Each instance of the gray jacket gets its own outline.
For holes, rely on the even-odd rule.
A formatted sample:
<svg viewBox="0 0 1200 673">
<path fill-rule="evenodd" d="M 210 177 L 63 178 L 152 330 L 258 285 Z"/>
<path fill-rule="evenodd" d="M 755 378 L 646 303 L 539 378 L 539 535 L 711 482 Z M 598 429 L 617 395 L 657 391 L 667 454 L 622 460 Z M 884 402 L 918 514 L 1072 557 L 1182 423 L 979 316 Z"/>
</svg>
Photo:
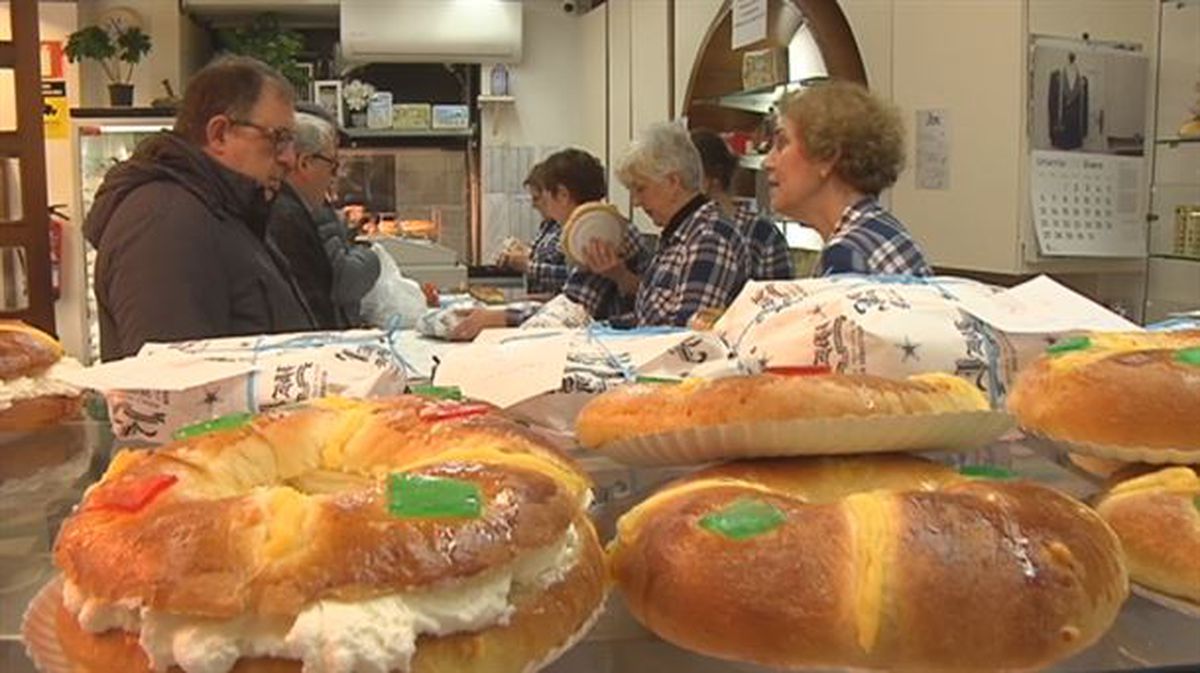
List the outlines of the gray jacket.
<svg viewBox="0 0 1200 673">
<path fill-rule="evenodd" d="M 263 236 L 269 204 L 257 182 L 224 167 L 179 136 L 165 132 L 142 142 L 131 159 L 109 170 L 83 225 L 86 238 L 99 251 L 94 275 L 104 361 L 135 354 L 145 342 L 310 330 L 316 326 L 284 258 Z"/>
</svg>

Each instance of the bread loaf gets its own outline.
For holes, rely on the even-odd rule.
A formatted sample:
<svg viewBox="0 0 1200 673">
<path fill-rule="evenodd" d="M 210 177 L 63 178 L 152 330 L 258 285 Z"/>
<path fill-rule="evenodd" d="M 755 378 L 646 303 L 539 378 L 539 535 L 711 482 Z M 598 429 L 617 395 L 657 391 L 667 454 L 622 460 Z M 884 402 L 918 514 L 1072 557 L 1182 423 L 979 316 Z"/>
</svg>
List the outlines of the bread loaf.
<svg viewBox="0 0 1200 673">
<path fill-rule="evenodd" d="M 309 673 L 348 673 L 359 670 L 424 671 L 524 671 L 574 638 L 601 604 L 606 591 L 601 550 L 585 510 L 590 480 L 568 459 L 486 405 L 404 397 L 381 401 L 324 400 L 251 419 L 247 424 L 190 438 L 151 452 L 121 452 L 61 529 L 54 556 L 66 579 L 59 635 L 80 670 L 141 672 L 174 666 L 185 671 L 305 671 Z"/>
<path fill-rule="evenodd" d="M 783 668 L 831 667 L 897 671 L 1017 670 L 1037 668 L 1066 657 L 1094 643 L 1113 622 L 1127 594 L 1127 578 L 1116 536 L 1093 511 L 1057 491 L 1025 482 L 974 481 L 931 462 L 901 455 L 835 459 L 782 459 L 727 464 L 709 469 L 666 487 L 622 517 L 610 554 L 611 570 L 633 614 L 652 631 L 677 645 L 714 656 Z"/>
</svg>

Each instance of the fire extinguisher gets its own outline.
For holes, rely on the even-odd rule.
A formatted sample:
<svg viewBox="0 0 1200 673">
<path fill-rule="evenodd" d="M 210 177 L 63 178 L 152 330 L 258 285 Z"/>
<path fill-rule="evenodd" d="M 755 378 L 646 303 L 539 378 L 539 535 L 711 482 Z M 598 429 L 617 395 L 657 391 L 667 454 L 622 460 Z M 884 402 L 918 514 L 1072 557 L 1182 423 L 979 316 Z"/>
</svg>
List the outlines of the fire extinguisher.
<svg viewBox="0 0 1200 673">
<path fill-rule="evenodd" d="M 49 249 L 52 295 L 56 301 L 61 297 L 61 274 L 63 250 L 64 229 L 69 219 L 61 210 L 67 206 L 64 204 L 51 204 L 49 208 Z"/>
</svg>

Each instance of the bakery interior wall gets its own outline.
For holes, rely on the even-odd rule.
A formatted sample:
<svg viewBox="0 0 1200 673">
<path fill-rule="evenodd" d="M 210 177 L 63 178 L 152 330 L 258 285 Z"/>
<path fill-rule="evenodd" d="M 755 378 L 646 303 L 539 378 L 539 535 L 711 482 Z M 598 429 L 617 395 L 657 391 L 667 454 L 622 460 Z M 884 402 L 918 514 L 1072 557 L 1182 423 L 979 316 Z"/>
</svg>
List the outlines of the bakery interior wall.
<svg viewBox="0 0 1200 673">
<path fill-rule="evenodd" d="M 862 53 L 872 88 L 889 96 L 902 110 L 909 150 L 908 167 L 891 193 L 891 206 L 924 244 L 937 267 L 1007 284 L 1046 271 L 1079 290 L 1133 316 L 1140 315 L 1146 263 L 1140 260 L 1039 260 L 1029 210 L 1025 96 L 1028 37 L 1035 34 L 1079 37 L 1086 33 L 1095 40 L 1139 43 L 1151 57 L 1156 52 L 1156 0 L 975 0 L 840 0 Z M 916 189 L 912 151 L 917 109 L 946 109 L 951 117 L 949 190 L 939 191 Z"/>
<path fill-rule="evenodd" d="M 63 252 L 61 285 L 63 292 L 56 304 L 56 324 L 61 338 L 67 343 L 82 343 L 82 326 L 75 313 L 81 310 L 83 299 L 73 288 L 82 287 L 81 273 L 83 268 L 81 236 L 78 218 L 69 210 L 73 194 L 74 155 L 69 138 L 48 138 L 44 141 L 47 178 L 47 193 L 49 204 L 66 204 L 71 221 L 64 227 L 62 245 Z M 44 2 L 38 2 L 40 40 L 65 43 L 68 35 L 78 26 L 78 5 L 74 2 Z M 0 129 L 15 128 L 15 114 L 9 93 L 13 91 L 12 71 L 0 70 Z M 75 107 L 81 103 L 80 71 L 77 65 L 64 60 L 63 79 L 65 83 L 68 107 Z M 0 35 L 8 35 L 11 31 L 9 2 L 0 2 Z"/>
</svg>

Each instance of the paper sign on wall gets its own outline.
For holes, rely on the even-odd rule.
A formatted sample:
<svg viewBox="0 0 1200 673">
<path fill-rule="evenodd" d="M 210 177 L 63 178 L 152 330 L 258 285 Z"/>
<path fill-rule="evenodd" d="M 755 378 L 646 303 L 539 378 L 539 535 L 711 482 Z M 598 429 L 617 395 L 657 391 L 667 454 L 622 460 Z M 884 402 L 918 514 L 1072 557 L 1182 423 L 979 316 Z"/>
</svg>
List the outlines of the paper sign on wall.
<svg viewBox="0 0 1200 673">
<path fill-rule="evenodd" d="M 767 0 L 734 0 L 733 5 L 732 28 L 732 49 L 736 50 L 767 38 L 767 10 L 768 4 Z"/>
<path fill-rule="evenodd" d="M 65 139 L 69 137 L 69 115 L 65 81 L 42 81 L 41 85 L 42 89 L 44 135 L 46 139 Z"/>
<path fill-rule="evenodd" d="M 1034 150 L 1032 154 L 1031 193 L 1033 220 L 1041 255 L 1053 256 L 1142 257 L 1146 254 L 1145 227 L 1139 204 L 1144 166 L 1143 158 L 1072 152 Z"/>
<path fill-rule="evenodd" d="M 916 110 L 916 180 L 918 189 L 949 190 L 950 119 L 950 115 L 947 109 Z"/>
</svg>

